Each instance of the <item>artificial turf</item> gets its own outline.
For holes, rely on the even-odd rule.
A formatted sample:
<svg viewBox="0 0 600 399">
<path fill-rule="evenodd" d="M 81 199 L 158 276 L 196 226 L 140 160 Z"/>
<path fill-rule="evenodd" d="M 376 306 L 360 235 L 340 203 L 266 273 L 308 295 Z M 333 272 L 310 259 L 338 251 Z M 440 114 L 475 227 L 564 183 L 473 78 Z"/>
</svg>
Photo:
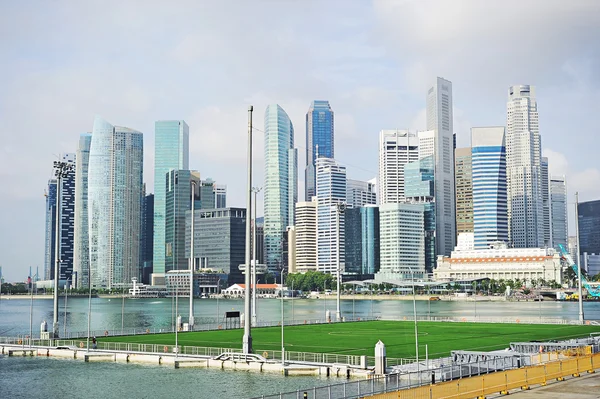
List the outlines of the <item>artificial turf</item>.
<svg viewBox="0 0 600 399">
<path fill-rule="evenodd" d="M 287 351 L 330 353 L 373 356 L 375 343 L 380 339 L 386 346 L 388 357 L 410 358 L 415 356 L 415 327 L 412 321 L 372 321 L 290 326 L 284 328 L 285 347 Z M 425 353 L 426 344 L 431 358 L 446 356 L 453 350 L 468 350 L 487 351 L 507 348 L 511 342 L 519 342 L 556 340 L 587 336 L 593 332 L 600 332 L 600 326 L 509 324 L 434 322 L 418 322 L 419 351 L 422 357 Z M 178 345 L 230 348 L 241 348 L 242 344 L 243 329 L 195 332 L 183 332 L 178 334 Z M 281 327 L 276 327 L 252 328 L 253 346 L 255 352 L 281 349 Z M 102 337 L 98 341 L 171 345 L 175 344 L 175 334 L 171 333 L 128 336 Z"/>
</svg>

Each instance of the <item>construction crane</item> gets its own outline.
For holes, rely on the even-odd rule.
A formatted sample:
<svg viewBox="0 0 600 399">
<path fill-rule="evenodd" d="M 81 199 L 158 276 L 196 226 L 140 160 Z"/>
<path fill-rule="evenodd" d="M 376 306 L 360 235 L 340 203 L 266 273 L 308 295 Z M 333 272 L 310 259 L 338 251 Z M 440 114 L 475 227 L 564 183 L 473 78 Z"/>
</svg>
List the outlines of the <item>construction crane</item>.
<svg viewBox="0 0 600 399">
<path fill-rule="evenodd" d="M 562 244 L 558 244 L 561 257 L 562 261 L 565 261 L 575 272 L 577 276 L 579 273 L 579 267 L 575 263 L 569 253 Z M 581 273 L 581 280 L 583 287 L 585 287 L 589 295 L 596 297 L 600 297 L 600 287 L 596 288 L 591 287 L 583 273 Z"/>
</svg>

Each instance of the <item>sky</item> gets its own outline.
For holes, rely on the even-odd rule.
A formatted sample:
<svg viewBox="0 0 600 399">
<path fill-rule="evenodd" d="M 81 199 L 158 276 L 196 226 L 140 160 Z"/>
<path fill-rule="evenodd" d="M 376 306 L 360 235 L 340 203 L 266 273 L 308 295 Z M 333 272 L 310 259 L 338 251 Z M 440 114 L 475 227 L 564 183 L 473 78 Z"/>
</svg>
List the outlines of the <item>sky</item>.
<svg viewBox="0 0 600 399">
<path fill-rule="evenodd" d="M 536 86 L 543 154 L 549 157 L 551 174 L 567 175 L 570 203 L 578 190 L 580 201 L 600 199 L 600 167 L 594 138 L 600 133 L 596 119 L 600 113 L 600 2 L 593 0 L 412 1 L 278 0 L 79 1 L 29 1 L 0 2 L 0 261 L 6 281 L 24 281 L 31 267 L 43 270 L 45 223 L 45 189 L 52 174 L 52 163 L 60 153 L 75 152 L 79 135 L 91 130 L 95 114 L 115 125 L 126 126 L 144 133 L 144 180 L 153 191 L 154 121 L 164 119 L 183 119 L 190 125 L 190 167 L 228 187 L 228 205 L 245 207 L 247 123 L 247 105 L 254 105 L 255 186 L 262 186 L 264 165 L 262 132 L 265 107 L 272 103 L 280 104 L 292 119 L 299 156 L 299 199 L 304 198 L 305 115 L 312 100 L 329 100 L 335 113 L 335 156 L 347 169 L 349 178 L 369 179 L 377 175 L 378 132 L 384 128 L 425 129 L 425 93 L 438 75 L 453 82 L 454 124 L 459 147 L 470 145 L 470 127 L 505 125 L 508 88 L 514 84 L 528 84 Z"/>
</svg>

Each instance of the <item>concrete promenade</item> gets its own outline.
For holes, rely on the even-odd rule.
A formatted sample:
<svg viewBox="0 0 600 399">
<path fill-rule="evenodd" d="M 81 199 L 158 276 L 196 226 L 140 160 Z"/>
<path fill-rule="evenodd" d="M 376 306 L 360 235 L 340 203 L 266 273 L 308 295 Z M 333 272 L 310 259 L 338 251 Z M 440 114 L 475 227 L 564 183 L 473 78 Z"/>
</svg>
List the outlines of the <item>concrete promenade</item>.
<svg viewBox="0 0 600 399">
<path fill-rule="evenodd" d="M 526 391 L 514 391 L 510 393 L 511 399 L 531 399 L 535 398 L 554 399 L 596 399 L 600 398 L 600 373 L 584 375 L 578 378 L 572 377 L 561 382 L 554 382 L 545 386 L 539 387 Z M 494 397 L 500 397 L 500 395 Z"/>
</svg>

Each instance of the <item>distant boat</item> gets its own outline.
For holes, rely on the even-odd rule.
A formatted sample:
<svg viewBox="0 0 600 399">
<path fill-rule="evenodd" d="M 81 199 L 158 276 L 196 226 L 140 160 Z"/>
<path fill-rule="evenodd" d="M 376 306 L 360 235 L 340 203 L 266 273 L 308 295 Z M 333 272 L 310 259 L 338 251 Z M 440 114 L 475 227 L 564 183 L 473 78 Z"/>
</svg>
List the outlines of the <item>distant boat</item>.
<svg viewBox="0 0 600 399">
<path fill-rule="evenodd" d="M 200 295 L 200 299 L 208 299 L 209 297 L 210 296 L 206 293 L 203 293 Z"/>
</svg>

